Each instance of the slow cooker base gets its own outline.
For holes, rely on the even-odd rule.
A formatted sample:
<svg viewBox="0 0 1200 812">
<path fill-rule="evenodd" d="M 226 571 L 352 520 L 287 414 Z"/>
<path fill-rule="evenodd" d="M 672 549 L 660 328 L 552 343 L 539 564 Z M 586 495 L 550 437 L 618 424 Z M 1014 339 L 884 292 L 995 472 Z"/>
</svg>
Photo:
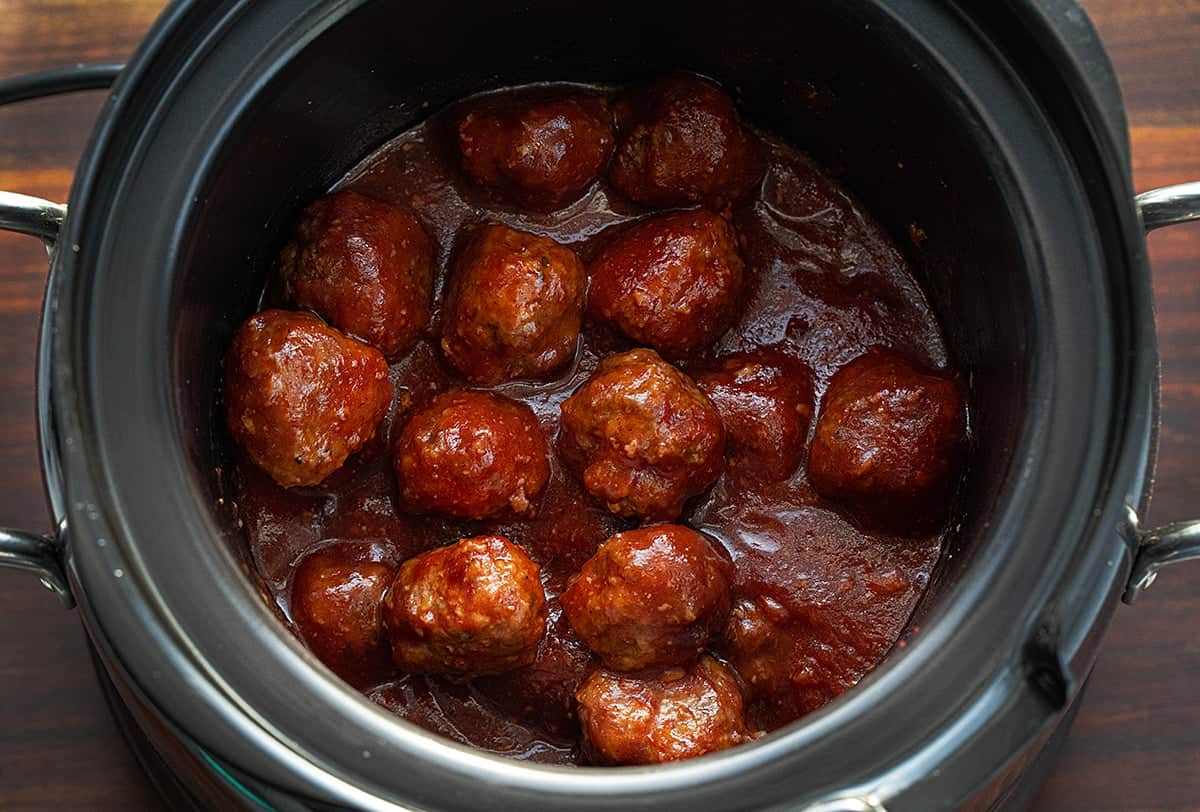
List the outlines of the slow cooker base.
<svg viewBox="0 0 1200 812">
<path fill-rule="evenodd" d="M 167 808 L 174 810 L 203 810 L 197 800 L 188 793 L 180 777 L 171 770 L 145 733 L 137 723 L 130 709 L 124 703 L 112 679 L 104 668 L 94 647 L 89 642 L 88 649 L 91 661 L 107 705 L 122 735 L 141 767 Z"/>
<path fill-rule="evenodd" d="M 152 737 L 144 727 L 105 667 L 94 646 L 89 640 L 88 648 L 91 661 L 107 705 L 129 747 L 167 809 L 184 812 L 244 808 L 244 799 L 226 789 L 225 784 L 197 759 L 183 743 L 171 736 L 169 730 L 146 708 L 140 709 L 160 731 L 158 737 Z M 159 748 L 165 748 L 171 752 L 170 764 Z"/>
<path fill-rule="evenodd" d="M 1082 684 L 1072 704 L 1064 709 L 1061 721 L 1050 733 L 1040 751 L 1036 751 L 1019 774 L 997 801 L 989 808 L 989 812 L 1014 812 L 1025 809 L 1033 802 L 1049 775 L 1053 766 L 1057 761 L 1084 698 L 1090 679 L 1090 674 L 1089 679 Z"/>
</svg>

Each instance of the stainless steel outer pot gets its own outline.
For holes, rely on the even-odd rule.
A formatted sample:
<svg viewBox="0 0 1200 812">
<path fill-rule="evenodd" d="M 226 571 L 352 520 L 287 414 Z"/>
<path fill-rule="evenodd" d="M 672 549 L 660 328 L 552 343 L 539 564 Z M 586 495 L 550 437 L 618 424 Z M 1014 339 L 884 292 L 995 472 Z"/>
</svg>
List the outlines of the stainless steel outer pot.
<svg viewBox="0 0 1200 812">
<path fill-rule="evenodd" d="M 104 669 L 147 741 L 197 803 L 297 808 L 552 809 L 703 809 L 920 810 L 999 807 L 1021 801 L 1028 769 L 1049 737 L 1062 734 L 1118 597 L 1132 601 L 1164 564 L 1200 555 L 1200 523 L 1141 529 L 1155 442 L 1158 370 L 1143 230 L 1200 216 L 1200 185 L 1133 196 L 1124 116 L 1111 68 L 1081 8 L 1067 0 L 989 4 L 878 0 L 783 6 L 774 3 L 404 4 L 358 0 L 182 0 L 170 6 L 117 79 L 77 172 L 69 208 L 7 195 L 0 198 L 0 224 L 43 237 L 52 247 L 38 370 L 41 442 L 48 494 L 59 528 L 49 537 L 9 531 L 0 536 L 3 563 L 32 570 L 67 602 L 76 601 Z M 914 619 L 921 629 L 846 697 L 758 743 L 690 762 L 653 768 L 562 769 L 505 761 L 440 740 L 378 709 L 334 679 L 276 620 L 255 580 L 224 484 L 213 403 L 220 353 L 253 304 L 293 212 L 383 139 L 450 100 L 488 87 L 542 79 L 628 81 L 676 66 L 714 75 L 736 89 L 750 118 L 806 148 L 835 170 L 895 234 L 917 223 L 929 237 L 912 258 L 960 366 L 969 371 L 976 447 L 947 553 Z M 0 100 L 99 82 L 105 72 L 1 84 Z"/>
</svg>

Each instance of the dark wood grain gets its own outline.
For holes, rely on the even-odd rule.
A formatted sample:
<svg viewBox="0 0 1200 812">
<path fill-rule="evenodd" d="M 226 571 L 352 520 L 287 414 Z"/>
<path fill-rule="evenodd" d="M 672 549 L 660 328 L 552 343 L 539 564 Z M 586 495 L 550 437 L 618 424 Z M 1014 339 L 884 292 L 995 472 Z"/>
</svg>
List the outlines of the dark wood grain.
<svg viewBox="0 0 1200 812">
<path fill-rule="evenodd" d="M 1200 564 L 1167 570 L 1136 608 L 1118 610 L 1067 748 L 1035 805 L 1037 812 L 1200 810 Z M 160 806 L 119 736 L 94 681 L 78 621 L 27 576 L 0 571 L 0 810 L 140 810 Z M 1085 0 L 1108 45 L 1125 93 L 1131 122 L 1137 188 L 1142 189 L 1200 177 L 1200 0 Z M 1164 381 L 1162 445 L 1151 521 L 1162 522 L 1200 514 L 1200 228 L 1180 228 L 1158 233 L 1150 240 Z M 0 233 L 0 444 L 0 523 L 31 528 L 47 528 L 34 436 L 33 374 L 38 310 L 46 271 L 44 252 L 34 240 Z M 72 62 L 122 60 L 130 53 L 162 4 L 156 0 L 0 0 L 0 77 Z M 94 93 L 0 108 L 0 188 L 65 200 L 75 164 L 101 100 Z"/>
</svg>

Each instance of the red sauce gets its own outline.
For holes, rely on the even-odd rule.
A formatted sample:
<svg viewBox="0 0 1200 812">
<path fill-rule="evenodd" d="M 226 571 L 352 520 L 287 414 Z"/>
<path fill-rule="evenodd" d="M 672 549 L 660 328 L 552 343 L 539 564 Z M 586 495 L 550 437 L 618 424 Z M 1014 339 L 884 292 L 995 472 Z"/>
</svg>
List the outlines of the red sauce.
<svg viewBox="0 0 1200 812">
<path fill-rule="evenodd" d="M 436 340 L 440 316 L 435 306 L 431 330 L 389 368 L 398 395 L 376 438 L 320 486 L 285 490 L 242 457 L 236 465 L 240 510 L 258 570 L 286 617 L 292 568 L 305 553 L 330 539 L 383 539 L 402 558 L 469 536 L 499 533 L 523 546 L 541 567 L 551 617 L 535 664 L 517 671 L 460 684 L 441 677 L 403 675 L 364 689 L 370 699 L 411 721 L 454 740 L 512 757 L 554 763 L 577 763 L 579 731 L 572 698 L 592 657 L 563 619 L 557 596 L 603 540 L 634 523 L 611 515 L 587 496 L 578 480 L 555 459 L 534 519 L 459 521 L 397 513 L 390 447 L 407 414 L 442 390 L 467 384 L 442 361 Z M 727 476 L 689 506 L 679 521 L 705 531 L 724 544 L 736 566 L 734 622 L 747 624 L 758 647 L 744 657 L 743 681 L 750 689 L 749 720 L 758 730 L 774 729 L 829 701 L 861 679 L 894 646 L 939 556 L 940 535 L 906 538 L 866 534 L 808 487 L 802 466 L 790 480 L 774 484 L 736 484 Z M 750 283 L 741 317 L 712 350 L 683 364 L 696 370 L 713 356 L 779 344 L 811 365 L 818 403 L 833 372 L 872 346 L 889 346 L 933 370 L 946 370 L 947 355 L 938 325 L 900 252 L 885 233 L 830 176 L 795 149 L 765 137 L 768 169 L 757 193 L 734 209 Z M 446 111 L 400 135 L 371 155 L 337 185 L 412 209 L 435 243 L 435 300 L 439 304 L 451 255 L 461 245 L 463 225 L 497 221 L 571 245 L 587 263 L 608 231 L 643 216 L 628 205 L 611 199 L 603 179 L 579 202 L 551 214 L 516 213 L 490 207 L 460 175 L 447 142 Z M 532 407 L 549 438 L 555 437 L 560 403 L 585 381 L 602 356 L 632 348 L 629 341 L 587 325 L 574 363 L 560 378 L 544 384 L 508 383 L 495 389 Z M 786 699 L 754 698 L 755 691 L 790 683 Z M 733 660 L 737 654 L 718 644 L 715 654 Z"/>
</svg>

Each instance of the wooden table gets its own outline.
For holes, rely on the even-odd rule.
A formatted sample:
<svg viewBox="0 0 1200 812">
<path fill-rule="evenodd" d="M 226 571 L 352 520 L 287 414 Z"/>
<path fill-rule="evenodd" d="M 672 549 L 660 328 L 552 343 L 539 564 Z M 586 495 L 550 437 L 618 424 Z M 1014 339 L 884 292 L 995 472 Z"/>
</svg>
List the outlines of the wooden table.
<svg viewBox="0 0 1200 812">
<path fill-rule="evenodd" d="M 1135 608 L 1121 607 L 1108 634 L 1090 689 L 1061 759 L 1034 808 L 1042 812 L 1200 809 L 1200 563 L 1168 570 Z M 80 624 L 28 575 L 0 571 L 0 810 L 156 809 L 161 806 L 120 738 L 93 677 Z M 1138 190 L 1200 177 L 1200 0 L 1086 0 L 1115 62 L 1129 109 Z M 1152 522 L 1200 516 L 1200 227 L 1162 231 L 1150 240 L 1163 369 L 1164 425 Z M 38 315 L 46 270 L 45 254 L 34 240 L 0 232 L 0 461 L 0 523 L 25 528 L 48 527 L 34 434 L 34 362 Z M 159 0 L 0 0 L 0 77 L 75 62 L 119 61 L 127 57 L 161 6 Z M 65 201 L 74 167 L 101 100 L 96 93 L 27 103 L 0 111 L 0 188 Z"/>
</svg>

